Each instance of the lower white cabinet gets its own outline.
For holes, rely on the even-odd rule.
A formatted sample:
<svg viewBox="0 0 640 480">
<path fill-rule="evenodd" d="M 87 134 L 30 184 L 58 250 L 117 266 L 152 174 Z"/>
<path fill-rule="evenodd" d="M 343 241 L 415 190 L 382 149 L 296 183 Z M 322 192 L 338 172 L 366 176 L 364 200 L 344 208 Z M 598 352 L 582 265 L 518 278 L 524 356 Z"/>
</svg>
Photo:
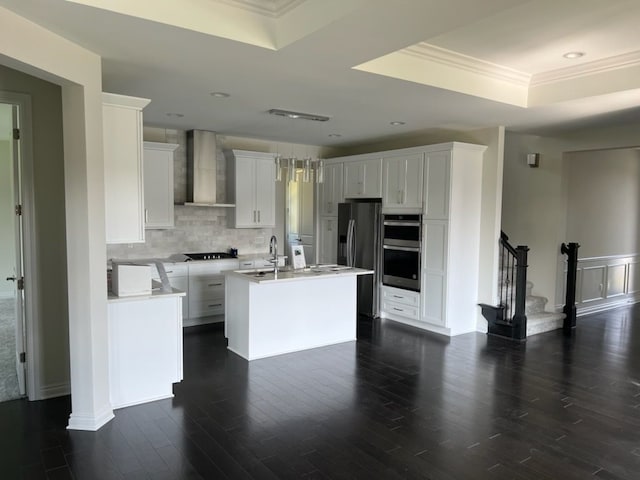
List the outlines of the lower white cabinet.
<svg viewBox="0 0 640 480">
<path fill-rule="evenodd" d="M 423 225 L 422 284 L 423 295 L 422 310 L 422 319 L 430 324 L 440 327 L 446 327 L 445 306 L 445 296 L 447 289 L 448 222 L 440 220 L 426 220 Z"/>
<path fill-rule="evenodd" d="M 172 384 L 181 381 L 183 376 L 182 296 L 174 294 L 155 294 L 151 296 L 119 298 L 110 298 L 108 304 L 108 340 L 110 400 L 113 408 L 120 408 L 161 399 L 173 396 Z"/>
<path fill-rule="evenodd" d="M 406 319 L 413 321 L 420 321 L 420 292 L 416 292 L 383 285 L 381 288 L 381 317 L 399 320 Z"/>
<path fill-rule="evenodd" d="M 184 321 L 185 326 L 191 326 L 224 321 L 225 278 L 222 272 L 228 270 L 235 270 L 239 268 L 239 263 L 237 259 L 228 259 L 193 263 L 189 263 L 188 290 L 188 319 Z"/>
<path fill-rule="evenodd" d="M 176 289 L 185 292 L 186 296 L 182 302 L 182 315 L 183 321 L 189 318 L 188 305 L 189 286 L 188 285 L 188 265 L 185 263 L 164 263 L 163 265 L 171 286 Z M 152 265 L 152 272 L 154 272 L 152 279 L 156 281 L 160 282 L 160 279 L 156 272 L 156 267 Z"/>
<path fill-rule="evenodd" d="M 270 259 L 266 258 L 242 259 L 239 263 L 239 269 L 269 268 L 273 267 L 273 263 Z M 285 262 L 286 260 L 285 256 L 278 255 L 278 266 L 281 267 L 285 266 Z"/>
</svg>

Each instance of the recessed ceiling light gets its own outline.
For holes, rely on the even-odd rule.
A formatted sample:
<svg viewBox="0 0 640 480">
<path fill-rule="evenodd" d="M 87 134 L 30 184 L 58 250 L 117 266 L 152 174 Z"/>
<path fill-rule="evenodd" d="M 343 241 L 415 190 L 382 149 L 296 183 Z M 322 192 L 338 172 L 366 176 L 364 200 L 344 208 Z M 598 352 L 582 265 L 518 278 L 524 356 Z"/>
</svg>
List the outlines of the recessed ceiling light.
<svg viewBox="0 0 640 480">
<path fill-rule="evenodd" d="M 585 55 L 585 52 L 573 51 L 572 52 L 568 52 L 563 55 L 564 58 L 571 59 L 576 59 L 581 57 Z"/>
<path fill-rule="evenodd" d="M 223 92 L 211 92 L 211 94 L 210 95 L 217 98 L 226 98 L 230 97 L 230 94 Z"/>
<path fill-rule="evenodd" d="M 337 133 L 332 133 L 327 136 L 334 138 L 342 137 L 342 135 Z"/>
<path fill-rule="evenodd" d="M 400 126 L 405 125 L 405 122 L 401 121 L 394 121 L 390 122 L 391 125 L 396 126 Z"/>
<path fill-rule="evenodd" d="M 169 117 L 176 118 L 183 118 L 184 116 L 184 114 L 178 113 L 170 112 L 165 114 Z"/>
</svg>

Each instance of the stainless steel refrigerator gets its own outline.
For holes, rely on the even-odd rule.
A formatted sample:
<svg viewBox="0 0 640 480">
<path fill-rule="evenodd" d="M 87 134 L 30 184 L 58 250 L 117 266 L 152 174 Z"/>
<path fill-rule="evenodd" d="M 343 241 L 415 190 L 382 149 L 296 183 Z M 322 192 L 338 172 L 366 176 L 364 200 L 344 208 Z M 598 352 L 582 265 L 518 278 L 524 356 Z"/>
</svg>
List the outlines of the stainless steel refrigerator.
<svg viewBox="0 0 640 480">
<path fill-rule="evenodd" d="M 373 275 L 358 275 L 357 299 L 358 313 L 366 315 L 374 318 L 379 316 L 378 288 L 380 283 L 381 267 L 381 202 L 359 202 L 357 203 L 342 203 L 338 205 L 338 245 L 337 260 L 339 264 L 354 267 L 368 269 L 376 271 Z"/>
</svg>

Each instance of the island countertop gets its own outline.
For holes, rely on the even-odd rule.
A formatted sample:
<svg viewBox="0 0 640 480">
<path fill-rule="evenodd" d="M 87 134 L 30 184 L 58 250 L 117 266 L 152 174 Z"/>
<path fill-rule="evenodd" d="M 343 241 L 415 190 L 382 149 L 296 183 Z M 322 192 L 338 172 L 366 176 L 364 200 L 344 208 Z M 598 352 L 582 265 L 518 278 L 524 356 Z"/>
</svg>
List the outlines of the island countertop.
<svg viewBox="0 0 640 480">
<path fill-rule="evenodd" d="M 222 273 L 228 276 L 238 277 L 250 282 L 262 284 L 310 280 L 327 277 L 340 277 L 373 274 L 374 270 L 369 270 L 341 265 L 331 264 L 329 265 L 317 265 L 301 269 L 281 268 L 275 276 L 273 268 L 266 269 L 238 270 L 227 271 Z"/>
</svg>

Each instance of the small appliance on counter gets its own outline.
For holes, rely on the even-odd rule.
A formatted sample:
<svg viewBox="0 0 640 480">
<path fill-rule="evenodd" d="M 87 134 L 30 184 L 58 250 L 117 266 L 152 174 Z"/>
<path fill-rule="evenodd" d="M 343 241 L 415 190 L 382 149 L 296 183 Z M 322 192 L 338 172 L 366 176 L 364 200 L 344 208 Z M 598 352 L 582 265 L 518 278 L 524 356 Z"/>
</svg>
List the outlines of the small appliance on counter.
<svg viewBox="0 0 640 480">
<path fill-rule="evenodd" d="M 147 264 L 139 264 L 131 262 L 112 262 L 111 289 L 113 294 L 120 297 L 143 295 L 150 295 L 152 291 L 152 267 Z"/>
</svg>

